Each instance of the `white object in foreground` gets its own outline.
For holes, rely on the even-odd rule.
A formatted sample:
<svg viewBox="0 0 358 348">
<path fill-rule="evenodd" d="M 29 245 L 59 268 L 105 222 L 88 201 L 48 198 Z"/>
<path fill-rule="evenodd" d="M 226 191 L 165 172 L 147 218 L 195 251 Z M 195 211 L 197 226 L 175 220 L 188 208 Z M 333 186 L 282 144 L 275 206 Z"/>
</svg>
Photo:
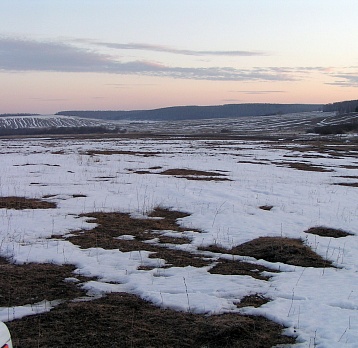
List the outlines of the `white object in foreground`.
<svg viewBox="0 0 358 348">
<path fill-rule="evenodd" d="M 2 322 L 0 322 L 0 347 L 3 348 L 13 348 L 9 331 L 6 325 Z"/>
</svg>

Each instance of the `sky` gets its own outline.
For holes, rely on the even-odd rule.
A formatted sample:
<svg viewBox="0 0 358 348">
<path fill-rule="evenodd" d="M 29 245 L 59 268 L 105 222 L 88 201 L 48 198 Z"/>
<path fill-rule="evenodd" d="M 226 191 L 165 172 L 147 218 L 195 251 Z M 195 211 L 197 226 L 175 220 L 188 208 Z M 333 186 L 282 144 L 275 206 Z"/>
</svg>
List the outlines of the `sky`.
<svg viewBox="0 0 358 348">
<path fill-rule="evenodd" d="M 274 103 L 327 103 L 358 98 L 358 2 L 354 0 L 157 0 L 75 0 L 0 0 L 0 113 L 30 112 L 51 113 L 63 110 L 120 110 L 149 109 L 178 105 L 212 105 L 261 102 Z"/>
</svg>

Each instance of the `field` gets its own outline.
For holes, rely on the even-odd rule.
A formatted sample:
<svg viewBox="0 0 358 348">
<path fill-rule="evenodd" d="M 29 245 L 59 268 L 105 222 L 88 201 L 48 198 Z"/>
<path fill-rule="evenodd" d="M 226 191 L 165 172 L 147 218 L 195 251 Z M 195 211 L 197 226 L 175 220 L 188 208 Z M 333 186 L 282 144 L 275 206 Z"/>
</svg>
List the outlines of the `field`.
<svg viewBox="0 0 358 348">
<path fill-rule="evenodd" d="M 233 120 L 218 126 L 231 131 L 204 136 L 210 123 L 183 125 L 183 135 L 171 136 L 129 135 L 101 137 L 62 137 L 1 139 L 0 198 L 0 320 L 7 322 L 13 337 L 15 347 L 224 347 L 355 347 L 358 340 L 358 144 L 356 136 L 320 137 L 298 133 L 299 123 L 288 120 L 272 126 L 269 140 L 262 132 L 248 138 L 247 129 L 236 135 Z M 191 132 L 198 127 L 203 131 L 195 137 Z M 313 125 L 312 118 L 307 117 L 305 126 Z M 175 129 L 161 124 L 162 129 Z"/>
</svg>

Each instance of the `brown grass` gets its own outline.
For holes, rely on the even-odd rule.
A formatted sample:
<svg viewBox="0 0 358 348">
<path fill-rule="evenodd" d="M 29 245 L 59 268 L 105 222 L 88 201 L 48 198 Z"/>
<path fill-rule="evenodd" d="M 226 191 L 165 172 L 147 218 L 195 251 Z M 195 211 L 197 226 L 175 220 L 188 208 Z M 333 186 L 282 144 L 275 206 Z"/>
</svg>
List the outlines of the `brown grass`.
<svg viewBox="0 0 358 348">
<path fill-rule="evenodd" d="M 352 170 L 358 169 L 358 165 L 342 165 L 339 167 L 347 169 L 354 169 Z"/>
<path fill-rule="evenodd" d="M 60 167 L 60 165 L 56 164 L 50 164 L 42 163 L 38 164 L 40 163 L 36 164 L 26 163 L 27 164 L 18 165 L 14 165 L 14 167 L 30 166 L 43 166 L 56 167 Z"/>
<path fill-rule="evenodd" d="M 204 181 L 233 181 L 225 176 L 227 175 L 215 172 L 202 171 L 189 169 L 170 169 L 163 171 L 159 173 L 144 169 L 133 171 L 136 174 L 156 174 L 174 176 L 178 178 L 181 178 L 189 180 Z M 159 169 L 162 167 L 152 167 L 151 169 Z"/>
<path fill-rule="evenodd" d="M 48 194 L 50 195 L 45 195 L 41 198 L 45 199 L 49 199 L 54 198 L 58 195 Z M 87 197 L 86 195 L 82 194 L 73 194 L 72 197 L 75 198 L 83 198 Z"/>
<path fill-rule="evenodd" d="M 267 160 L 252 161 L 248 160 L 241 160 L 236 163 L 247 164 L 256 164 L 263 165 L 267 165 L 270 163 L 263 162 Z"/>
<path fill-rule="evenodd" d="M 310 228 L 307 230 L 303 232 L 317 235 L 324 237 L 329 237 L 336 238 L 345 237 L 351 235 L 353 235 L 349 233 L 339 229 L 330 228 L 322 226 L 318 226 Z"/>
<path fill-rule="evenodd" d="M 271 205 L 263 205 L 259 207 L 262 211 L 263 210 L 269 211 L 274 207 Z"/>
<path fill-rule="evenodd" d="M 88 197 L 86 195 L 82 194 L 73 194 L 72 197 L 75 198 L 83 198 Z"/>
<path fill-rule="evenodd" d="M 98 155 L 130 155 L 147 157 L 156 156 L 160 154 L 160 152 L 156 152 L 138 151 L 110 150 L 89 150 L 91 151 L 87 151 L 86 154 L 91 156 Z"/>
<path fill-rule="evenodd" d="M 133 295 L 122 293 L 113 293 L 103 298 L 87 302 L 73 302 L 65 303 L 57 307 L 50 312 L 13 321 L 8 323 L 9 328 L 12 334 L 15 347 L 37 348 L 42 347 L 64 348 L 112 347 L 152 347 L 165 348 L 206 347 L 210 348 L 227 347 L 233 347 L 268 348 L 278 344 L 293 344 L 295 339 L 282 335 L 283 327 L 264 318 L 258 317 L 243 316 L 238 314 L 228 314 L 209 316 L 178 312 L 172 310 L 159 308 Z"/>
<path fill-rule="evenodd" d="M 175 169 L 168 169 L 164 171 L 159 173 L 159 174 L 163 175 L 167 175 L 174 176 L 181 178 L 184 178 L 188 180 L 194 180 L 215 181 L 232 181 L 224 176 L 226 176 L 227 175 L 216 172 L 205 171 L 189 169 L 181 169 L 177 168 Z"/>
<path fill-rule="evenodd" d="M 151 174 L 151 172 L 147 170 L 138 170 L 133 172 L 136 174 Z"/>
<path fill-rule="evenodd" d="M 210 177 L 200 177 L 182 176 L 176 176 L 179 178 L 183 178 L 187 180 L 200 181 L 233 181 L 229 179 L 228 178 Z"/>
<path fill-rule="evenodd" d="M 351 179 L 358 179 L 358 176 L 354 176 L 346 175 L 344 176 L 338 176 L 336 177 Z"/>
<path fill-rule="evenodd" d="M 40 199 L 37 199 L 21 197 L 10 196 L 8 197 L 0 197 L 0 208 L 20 210 L 27 209 L 47 209 L 56 208 L 56 204 L 52 202 L 44 201 Z"/>
<path fill-rule="evenodd" d="M 247 275 L 257 279 L 264 280 L 268 280 L 270 277 L 266 275 L 262 275 L 262 272 L 277 272 L 263 266 L 250 263 L 246 262 L 230 260 L 220 258 L 215 266 L 208 271 L 213 274 L 232 275 Z"/>
<path fill-rule="evenodd" d="M 305 267 L 324 267 L 331 266 L 331 262 L 324 259 L 309 248 L 308 246 L 304 245 L 303 241 L 299 239 L 276 237 L 261 237 L 235 247 L 231 249 L 231 253 L 253 257 L 257 259 L 263 259 L 272 262 L 278 262 Z"/>
<path fill-rule="evenodd" d="M 285 166 L 294 169 L 304 171 L 324 172 L 331 172 L 334 170 L 323 167 L 315 165 L 309 163 L 299 162 L 273 162 L 273 164 L 275 164 L 279 166 Z"/>
<path fill-rule="evenodd" d="M 335 143 L 326 139 L 326 141 L 313 141 L 305 143 L 306 146 L 288 146 L 284 145 L 284 149 L 294 152 L 305 153 L 300 157 L 313 158 L 327 158 L 327 156 L 333 158 L 352 157 L 356 158 L 358 149 L 356 144 L 350 143 L 350 144 L 339 142 Z M 277 146 L 278 148 L 282 148 L 281 146 Z"/>
<path fill-rule="evenodd" d="M 177 219 L 186 217 L 190 216 L 190 214 L 185 212 L 177 211 L 164 208 L 160 207 L 156 207 L 149 215 L 151 217 L 157 217 L 162 218 L 168 222 L 173 226 L 173 225 L 177 227 L 179 226 L 176 221 Z"/>
<path fill-rule="evenodd" d="M 358 187 L 358 182 L 354 182 L 356 183 L 335 183 L 334 185 L 342 186 L 351 187 Z"/>
<path fill-rule="evenodd" d="M 217 253 L 230 254 L 253 257 L 257 259 L 263 259 L 270 262 L 278 262 L 305 267 L 327 267 L 332 266 L 331 262 L 324 259 L 304 244 L 302 240 L 298 239 L 279 237 L 261 237 L 234 247 L 231 249 L 226 249 L 217 245 L 211 245 L 204 247 L 199 247 L 200 250 L 208 251 Z"/>
<path fill-rule="evenodd" d="M 169 169 L 160 173 L 160 174 L 165 175 L 174 175 L 189 176 L 187 175 L 194 176 L 222 176 L 224 175 L 216 172 L 203 171 L 199 170 L 187 169 Z"/>
<path fill-rule="evenodd" d="M 114 238 L 124 235 L 131 235 L 135 237 L 134 241 L 141 242 L 150 240 L 156 238 L 161 238 L 159 231 L 167 230 L 179 232 L 185 232 L 184 228 L 180 227 L 176 220 L 181 217 L 189 215 L 181 212 L 173 212 L 168 210 L 156 208 L 150 215 L 150 217 L 158 217 L 158 219 L 148 218 L 132 218 L 130 214 L 113 212 L 115 213 L 93 213 L 81 215 L 90 218 L 95 218 L 90 222 L 95 222 L 99 225 L 90 231 L 81 231 L 74 233 L 75 237 L 70 237 L 69 240 L 85 248 L 94 247 L 98 246 L 108 249 L 118 248 L 118 245 L 111 245 L 112 243 L 123 244 L 123 248 L 119 247 L 122 251 L 128 251 L 139 250 L 135 247 L 134 249 L 127 249 L 124 242 L 134 242 L 131 240 L 119 240 Z M 166 243 L 172 238 L 174 244 L 179 237 L 190 242 L 190 240 L 183 237 L 178 233 L 177 238 L 165 236 Z"/>
<path fill-rule="evenodd" d="M 77 285 L 71 282 L 64 282 L 64 278 L 76 277 L 73 273 L 75 267 L 71 265 L 38 264 L 32 263 L 18 265 L 10 263 L 0 256 L 0 282 L 1 286 L 0 303 L 0 307 L 4 307 L 19 306 L 29 304 L 33 304 L 44 300 L 69 299 L 73 299 L 85 295 L 85 292 L 80 289 Z"/>
<path fill-rule="evenodd" d="M 164 259 L 168 266 L 184 267 L 189 265 L 197 267 L 202 267 L 208 265 L 209 261 L 203 259 L 201 256 L 172 248 L 168 248 L 168 245 L 183 244 L 190 244 L 191 240 L 179 233 L 177 237 L 163 235 L 163 231 L 183 232 L 186 230 L 178 225 L 177 219 L 190 215 L 186 213 L 161 208 L 157 208 L 149 214 L 149 218 L 135 219 L 128 214 L 124 213 L 97 213 L 85 214 L 85 216 L 94 218 L 98 226 L 91 230 L 80 231 L 73 233 L 67 240 L 83 248 L 100 247 L 106 249 L 118 249 L 124 252 L 147 250 L 153 253 L 149 257 Z M 135 238 L 131 240 L 116 238 L 122 235 L 130 235 Z M 157 243 L 146 243 L 148 240 L 158 239 Z M 198 230 L 193 231 L 200 232 Z"/>
<path fill-rule="evenodd" d="M 253 295 L 251 295 L 245 296 L 239 303 L 235 303 L 238 308 L 247 307 L 251 306 L 256 308 L 261 306 L 264 304 L 268 303 L 270 300 L 261 295 L 257 294 Z"/>
<path fill-rule="evenodd" d="M 151 251 L 155 252 L 148 257 L 152 258 L 156 258 L 163 259 L 167 262 L 165 268 L 171 267 L 185 267 L 189 266 L 198 267 L 203 267 L 207 266 L 212 262 L 209 260 L 203 259 L 201 256 L 188 252 L 173 249 L 165 248 L 158 246 L 152 246 Z"/>
<path fill-rule="evenodd" d="M 225 248 L 221 246 L 216 244 L 211 244 L 213 245 L 203 246 L 199 246 L 198 249 L 199 250 L 207 251 L 215 253 L 225 254 L 229 254 L 231 253 L 230 250 Z"/>
</svg>

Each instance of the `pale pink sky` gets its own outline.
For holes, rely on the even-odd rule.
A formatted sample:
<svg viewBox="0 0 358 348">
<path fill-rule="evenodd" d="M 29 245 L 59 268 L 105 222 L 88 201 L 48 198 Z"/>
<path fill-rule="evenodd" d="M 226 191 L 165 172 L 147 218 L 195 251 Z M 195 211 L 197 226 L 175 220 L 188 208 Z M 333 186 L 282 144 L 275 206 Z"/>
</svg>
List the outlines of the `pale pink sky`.
<svg viewBox="0 0 358 348">
<path fill-rule="evenodd" d="M 230 0 L 207 0 L 204 7 L 202 2 L 167 0 L 140 1 L 61 0 L 24 2 L 20 0 L 3 0 L 0 4 L 0 113 L 23 112 L 50 113 L 62 110 L 117 110 L 146 109 L 176 105 L 210 105 L 255 102 L 288 103 L 327 103 L 342 100 L 358 99 L 358 23 L 356 19 L 358 4 L 356 0 L 337 1 L 333 0 L 299 1 L 274 0 L 245 0 L 234 2 Z"/>
</svg>

